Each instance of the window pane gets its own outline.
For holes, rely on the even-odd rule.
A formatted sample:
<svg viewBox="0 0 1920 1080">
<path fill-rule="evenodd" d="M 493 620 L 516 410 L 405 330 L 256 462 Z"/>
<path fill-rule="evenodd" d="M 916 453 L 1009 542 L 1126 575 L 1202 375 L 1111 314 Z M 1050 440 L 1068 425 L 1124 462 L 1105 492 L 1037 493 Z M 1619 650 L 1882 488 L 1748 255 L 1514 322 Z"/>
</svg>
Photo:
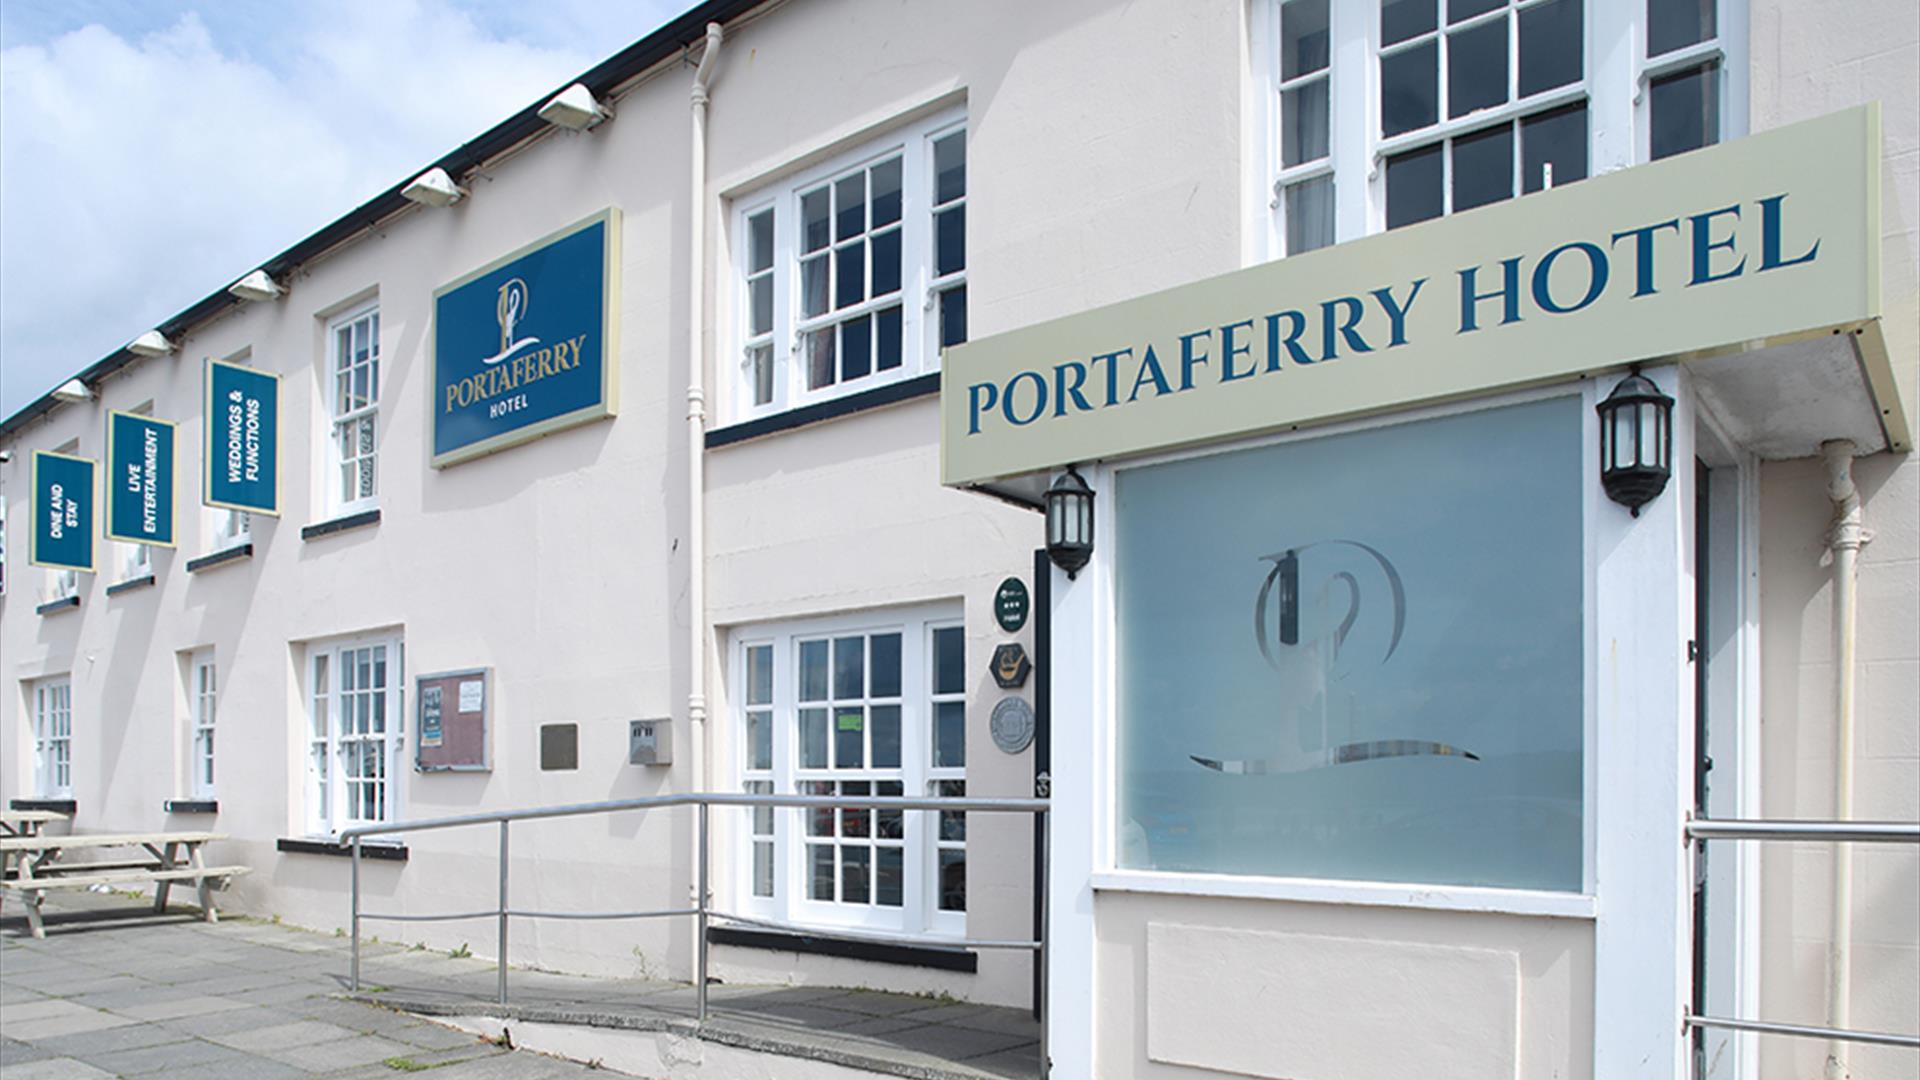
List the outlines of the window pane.
<svg viewBox="0 0 1920 1080">
<path fill-rule="evenodd" d="M 874 166 L 871 172 L 872 196 L 872 225 L 876 228 L 899 220 L 901 215 L 901 187 L 902 165 L 900 158 L 894 158 Z"/>
<path fill-rule="evenodd" d="M 834 328 L 830 326 L 807 334 L 804 340 L 808 369 L 809 389 L 817 389 L 834 384 L 836 378 L 835 344 L 837 336 Z"/>
<path fill-rule="evenodd" d="M 1328 103 L 1329 81 L 1322 79 L 1285 92 L 1283 96 L 1282 167 L 1290 167 L 1326 157 L 1329 152 Z"/>
<path fill-rule="evenodd" d="M 877 850 L 875 893 L 875 903 L 882 906 L 901 907 L 903 902 L 903 850 L 898 847 L 882 847 Z"/>
<path fill-rule="evenodd" d="M 1287 186 L 1285 190 L 1286 252 L 1289 256 L 1332 245 L 1334 237 L 1334 179 L 1331 174 Z"/>
<path fill-rule="evenodd" d="M 1441 216 L 1443 211 L 1442 162 L 1443 145 L 1435 145 L 1408 152 L 1388 159 L 1386 173 L 1387 201 L 1387 226 L 1391 229 Z"/>
<path fill-rule="evenodd" d="M 864 838 L 869 837 L 869 826 L 870 810 L 862 807 L 850 807 L 841 809 L 841 836 Z M 871 794 L 869 783 L 842 783 L 840 795 L 848 796 L 867 796 Z"/>
<path fill-rule="evenodd" d="M 1329 61 L 1329 25 L 1327 0 L 1289 0 L 1281 9 L 1281 44 L 1282 78 L 1287 80 L 1326 68 Z"/>
<path fill-rule="evenodd" d="M 870 244 L 872 267 L 872 296 L 878 297 L 898 291 L 901 283 L 901 251 L 902 233 L 897 229 L 873 237 Z"/>
<path fill-rule="evenodd" d="M 825 254 L 801 261 L 801 304 L 803 317 L 812 317 L 824 314 L 828 309 L 829 261 Z"/>
<path fill-rule="evenodd" d="M 1450 25 L 1496 9 L 1502 6 L 1507 0 L 1447 0 L 1447 18 Z"/>
<path fill-rule="evenodd" d="M 753 866 L 753 892 L 755 896 L 768 897 L 773 896 L 774 846 L 771 841 L 758 841 L 754 843 Z"/>
<path fill-rule="evenodd" d="M 1476 110 L 1501 104 L 1507 100 L 1508 62 L 1507 19 L 1501 19 L 1447 36 L 1449 52 L 1449 117 L 1459 117 Z"/>
<path fill-rule="evenodd" d="M 770 346 L 756 346 L 748 350 L 753 389 L 753 404 L 764 405 L 772 401 L 773 377 L 772 351 Z"/>
<path fill-rule="evenodd" d="M 828 642 L 824 640 L 804 641 L 799 646 L 800 680 L 799 699 L 803 701 L 821 701 L 828 697 L 827 686 Z"/>
<path fill-rule="evenodd" d="M 1433 30 L 1437 27 L 1436 0 L 1381 0 L 1381 28 L 1383 45 L 1390 45 Z"/>
<path fill-rule="evenodd" d="M 963 197 L 966 192 L 965 163 L 965 132 L 957 132 L 936 142 L 934 146 L 935 170 L 935 201 L 938 206 Z"/>
<path fill-rule="evenodd" d="M 1718 63 L 1710 63 L 1653 80 L 1651 87 L 1651 157 L 1656 159 L 1717 143 L 1719 134 Z"/>
<path fill-rule="evenodd" d="M 944 849 L 939 850 L 939 906 L 941 910 L 966 911 L 966 852 L 962 849 Z"/>
<path fill-rule="evenodd" d="M 810 865 L 810 887 L 809 894 L 812 900 L 831 901 L 835 898 L 834 880 L 835 864 L 833 847 L 829 845 L 808 845 Z"/>
<path fill-rule="evenodd" d="M 1551 165 L 1553 185 L 1558 186 L 1584 179 L 1587 174 L 1588 121 L 1586 104 L 1582 102 L 1526 118 L 1521 123 L 1523 192 L 1540 191 L 1545 185 L 1546 165 Z"/>
<path fill-rule="evenodd" d="M 871 319 L 867 315 L 842 323 L 840 357 L 842 381 L 866 376 L 871 370 Z"/>
<path fill-rule="evenodd" d="M 769 275 L 753 281 L 749 286 L 751 311 L 749 331 L 755 336 L 771 332 L 773 321 L 773 277 Z"/>
<path fill-rule="evenodd" d="M 802 251 L 813 252 L 826 247 L 830 240 L 829 214 L 830 190 L 824 187 L 804 194 L 801 198 L 802 238 Z"/>
<path fill-rule="evenodd" d="M 934 768 L 953 768 L 964 767 L 966 746 L 965 715 L 965 704 L 961 702 L 940 702 L 935 705 Z"/>
<path fill-rule="evenodd" d="M 966 287 L 962 285 L 943 291 L 939 297 L 940 333 L 939 341 L 942 347 L 965 343 L 968 335 L 967 322 Z"/>
<path fill-rule="evenodd" d="M 859 698 L 865 696 L 865 637 L 854 636 L 836 639 L 833 643 L 834 683 L 834 698 Z"/>
<path fill-rule="evenodd" d="M 876 813 L 876 836 L 882 839 L 901 839 L 904 835 L 904 811 L 882 811 Z M 904 792 L 903 783 L 896 781 L 882 781 L 875 784 L 875 794 L 884 797 L 901 797 Z"/>
<path fill-rule="evenodd" d="M 871 707 L 872 743 L 872 767 L 877 768 L 900 768 L 901 762 L 900 707 L 895 705 L 876 705 Z"/>
<path fill-rule="evenodd" d="M 828 730 L 827 713 L 824 708 L 799 709 L 798 717 L 800 732 L 800 767 L 810 769 L 829 767 L 828 750 Z"/>
<path fill-rule="evenodd" d="M 750 272 L 759 272 L 771 268 L 773 257 L 773 210 L 768 210 L 749 218 L 749 255 L 748 268 Z"/>
<path fill-rule="evenodd" d="M 877 370 L 887 370 L 899 367 L 902 362 L 902 313 L 900 307 L 891 307 L 878 312 L 875 317 L 875 366 Z"/>
<path fill-rule="evenodd" d="M 965 255 L 965 206 L 961 205 L 935 214 L 935 276 L 943 276 L 963 270 L 966 266 Z"/>
<path fill-rule="evenodd" d="M 865 243 L 856 243 L 836 250 L 836 269 L 835 308 L 844 308 L 857 304 L 866 298 L 865 263 Z"/>
<path fill-rule="evenodd" d="M 757 770 L 772 769 L 772 725 L 770 713 L 757 711 L 748 714 L 748 753 L 747 768 Z"/>
<path fill-rule="evenodd" d="M 771 645 L 756 645 L 746 649 L 747 669 L 747 704 L 760 705 L 770 704 L 772 700 L 773 670 Z"/>
<path fill-rule="evenodd" d="M 1381 122 L 1383 135 L 1390 136 L 1436 123 L 1438 118 L 1437 75 L 1438 55 L 1436 42 L 1432 41 L 1380 59 L 1382 89 Z"/>
<path fill-rule="evenodd" d="M 1716 35 L 1716 0 L 1647 0 L 1647 56 L 1654 57 L 1712 38 Z"/>
<path fill-rule="evenodd" d="M 865 712 L 861 707 L 836 709 L 834 727 L 834 767 L 838 769 L 856 769 L 864 766 Z"/>
<path fill-rule="evenodd" d="M 810 808 L 806 811 L 808 836 L 834 836 L 836 818 L 834 808 Z M 801 794 L 813 796 L 825 795 L 830 796 L 835 793 L 836 785 L 829 781 L 806 781 L 799 785 Z"/>
<path fill-rule="evenodd" d="M 900 694 L 901 647 L 902 639 L 899 633 L 874 634 L 870 639 L 870 696 L 877 698 L 896 697 Z"/>
<path fill-rule="evenodd" d="M 939 839 L 944 842 L 964 841 L 966 837 L 966 813 L 962 811 L 944 811 L 938 811 L 939 823 Z M 935 796 L 961 798 L 966 796 L 966 781 L 945 780 L 935 782 L 933 786 Z"/>
<path fill-rule="evenodd" d="M 838 181 L 835 186 L 836 222 L 836 240 L 844 240 L 864 232 L 866 218 L 865 195 L 865 173 L 861 172 Z"/>
<path fill-rule="evenodd" d="M 1115 480 L 1118 746 L 1120 865 L 1131 868 L 1491 886 L 1578 891 L 1583 867 L 1582 424 L 1578 399 L 1565 397 L 1124 471 Z M 1528 534 L 1525 546 L 1489 541 L 1518 527 Z M 1283 552 L 1292 554 L 1292 589 L 1282 590 Z M 1164 573 L 1175 556 L 1191 573 Z"/>
<path fill-rule="evenodd" d="M 842 867 L 842 887 L 841 902 L 867 904 L 870 894 L 869 880 L 872 849 L 866 846 L 855 846 L 847 845 L 840 848 Z"/>
<path fill-rule="evenodd" d="M 1518 92 L 1522 97 L 1578 81 L 1583 75 L 1583 16 L 1581 0 L 1551 0 L 1519 14 L 1519 69 Z"/>
<path fill-rule="evenodd" d="M 1456 139 L 1453 143 L 1453 211 L 1458 212 L 1512 197 L 1513 190 L 1513 125 L 1503 124 L 1496 128 Z"/>
<path fill-rule="evenodd" d="M 965 688 L 964 629 L 956 626 L 939 628 L 933 631 L 934 646 L 933 671 L 933 691 L 937 694 L 963 693 Z"/>
</svg>

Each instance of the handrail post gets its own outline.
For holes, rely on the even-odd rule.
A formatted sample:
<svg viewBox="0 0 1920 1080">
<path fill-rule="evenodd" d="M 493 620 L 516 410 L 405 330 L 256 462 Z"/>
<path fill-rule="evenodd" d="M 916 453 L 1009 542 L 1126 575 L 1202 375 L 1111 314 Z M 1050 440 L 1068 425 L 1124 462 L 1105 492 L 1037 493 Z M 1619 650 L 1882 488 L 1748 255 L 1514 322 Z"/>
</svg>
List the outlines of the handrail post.
<svg viewBox="0 0 1920 1080">
<path fill-rule="evenodd" d="M 498 1003 L 504 1006 L 508 1000 L 508 949 L 509 821 L 502 819 L 499 823 L 499 878 L 498 901 L 498 954 L 497 993 Z"/>
<path fill-rule="evenodd" d="M 704 1026 L 708 1013 L 708 967 L 709 961 L 708 936 L 709 914 L 708 898 L 709 878 L 709 853 L 708 849 L 709 805 L 703 801 L 696 806 L 697 832 L 696 918 L 697 926 L 696 957 L 696 990 L 697 1022 Z"/>
<path fill-rule="evenodd" d="M 361 838 L 357 835 L 351 838 L 351 938 L 350 989 L 357 994 L 360 990 L 360 916 L 361 906 L 360 883 L 361 857 Z"/>
</svg>

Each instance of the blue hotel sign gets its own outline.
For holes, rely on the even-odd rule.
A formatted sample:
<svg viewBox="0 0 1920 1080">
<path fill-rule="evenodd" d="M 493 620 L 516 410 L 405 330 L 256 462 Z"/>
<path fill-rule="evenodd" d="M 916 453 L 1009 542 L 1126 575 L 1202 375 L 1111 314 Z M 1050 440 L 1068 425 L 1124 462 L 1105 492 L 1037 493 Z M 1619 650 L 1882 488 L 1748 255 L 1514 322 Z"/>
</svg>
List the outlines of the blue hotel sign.
<svg viewBox="0 0 1920 1080">
<path fill-rule="evenodd" d="M 209 359 L 206 373 L 205 430 L 203 500 L 206 505 L 269 515 L 278 515 L 279 493 L 277 461 L 278 395 L 279 383 L 277 374 Z"/>
<path fill-rule="evenodd" d="M 620 212 L 611 207 L 437 289 L 434 296 L 432 423 L 432 466 L 442 467 L 616 413 L 617 324 Z"/>
<path fill-rule="evenodd" d="M 95 525 L 94 460 L 43 451 L 34 451 L 32 474 L 32 527 L 29 556 L 31 566 L 94 571 L 94 531 Z"/>
<path fill-rule="evenodd" d="M 106 500 L 106 537 L 115 540 L 163 546 L 174 546 L 175 426 L 170 422 L 129 413 L 111 412 L 108 419 Z"/>
</svg>

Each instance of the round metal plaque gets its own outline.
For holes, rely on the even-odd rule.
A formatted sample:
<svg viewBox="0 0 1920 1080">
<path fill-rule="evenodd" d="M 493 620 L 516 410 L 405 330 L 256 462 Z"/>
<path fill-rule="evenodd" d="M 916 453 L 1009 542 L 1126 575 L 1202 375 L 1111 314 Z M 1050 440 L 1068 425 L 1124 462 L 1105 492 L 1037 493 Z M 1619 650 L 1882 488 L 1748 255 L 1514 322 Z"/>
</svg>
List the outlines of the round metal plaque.
<svg viewBox="0 0 1920 1080">
<path fill-rule="evenodd" d="M 993 708 L 990 719 L 990 731 L 996 746 L 1002 751 L 1009 754 L 1018 754 L 1027 748 L 1034 737 L 1036 724 L 1033 709 L 1023 698 L 1015 696 L 1003 699 Z"/>
</svg>

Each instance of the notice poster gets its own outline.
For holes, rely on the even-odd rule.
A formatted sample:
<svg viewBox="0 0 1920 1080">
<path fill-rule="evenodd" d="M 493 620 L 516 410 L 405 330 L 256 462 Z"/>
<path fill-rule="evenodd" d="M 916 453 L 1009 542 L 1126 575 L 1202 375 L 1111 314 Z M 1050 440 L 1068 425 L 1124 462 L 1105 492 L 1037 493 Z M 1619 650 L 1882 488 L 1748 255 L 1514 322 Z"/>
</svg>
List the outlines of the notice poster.
<svg viewBox="0 0 1920 1080">
<path fill-rule="evenodd" d="M 106 536 L 113 540 L 162 546 L 174 546 L 175 425 L 168 421 L 128 413 L 110 412 L 108 422 L 107 461 Z"/>
<path fill-rule="evenodd" d="M 420 771 L 490 771 L 490 726 L 486 708 L 490 668 L 423 674 L 416 681 L 417 738 L 414 767 Z"/>
<path fill-rule="evenodd" d="M 95 521 L 94 460 L 43 451 L 34 451 L 32 474 L 32 527 L 29 556 L 31 566 L 90 571 L 95 569 L 94 538 Z"/>
<path fill-rule="evenodd" d="M 224 362 L 208 360 L 206 378 L 205 429 L 203 501 L 205 505 L 278 516 L 278 375 Z"/>
</svg>

